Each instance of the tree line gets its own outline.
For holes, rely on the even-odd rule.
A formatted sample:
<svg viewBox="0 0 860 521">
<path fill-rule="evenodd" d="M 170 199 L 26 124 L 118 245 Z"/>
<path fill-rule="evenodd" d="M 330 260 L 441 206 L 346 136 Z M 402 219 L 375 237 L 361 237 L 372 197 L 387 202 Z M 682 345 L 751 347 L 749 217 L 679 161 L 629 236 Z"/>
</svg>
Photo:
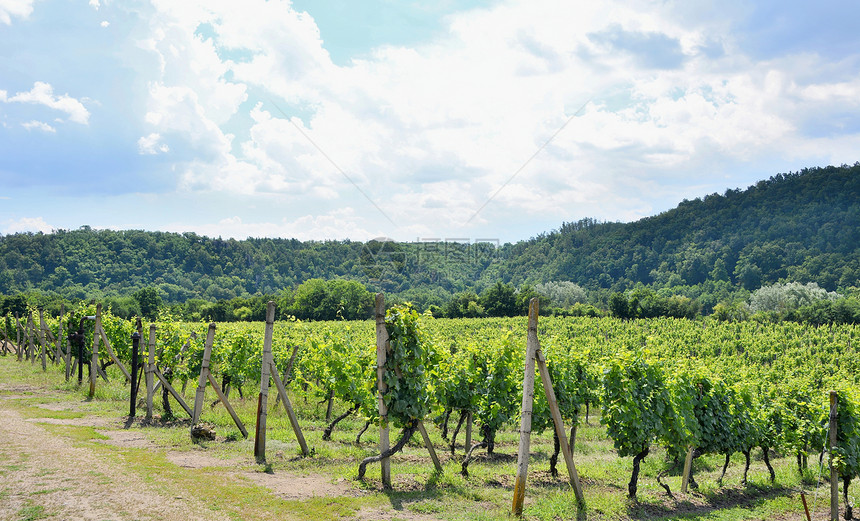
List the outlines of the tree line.
<svg viewBox="0 0 860 521">
<path fill-rule="evenodd" d="M 591 314 L 599 311 L 624 316 L 668 315 L 687 316 L 738 311 L 758 288 L 788 283 L 815 284 L 829 292 L 851 295 L 860 282 L 860 162 L 850 166 L 815 168 L 774 176 L 744 190 L 734 189 L 679 204 L 677 208 L 631 223 L 602 223 L 590 218 L 564 224 L 557 230 L 514 244 L 497 245 L 489 242 L 300 241 L 293 239 L 222 239 L 183 233 L 81 229 L 0 236 L 0 296 L 25 295 L 44 309 L 52 301 L 101 300 L 126 314 L 147 313 L 153 299 L 190 316 L 221 316 L 239 320 L 260 315 L 259 301 L 273 297 L 289 300 L 305 283 L 315 280 L 356 282 L 371 292 L 379 291 L 444 316 L 498 316 L 521 312 L 528 295 L 538 294 L 553 302 L 556 313 Z M 844 319 L 844 309 L 826 309 L 805 310 L 808 320 Z M 326 309 L 337 308 L 330 298 L 320 297 Z M 315 315 L 300 303 L 296 314 Z M 625 312 L 619 294 L 628 300 Z M 579 287 L 573 294 L 565 283 Z"/>
</svg>

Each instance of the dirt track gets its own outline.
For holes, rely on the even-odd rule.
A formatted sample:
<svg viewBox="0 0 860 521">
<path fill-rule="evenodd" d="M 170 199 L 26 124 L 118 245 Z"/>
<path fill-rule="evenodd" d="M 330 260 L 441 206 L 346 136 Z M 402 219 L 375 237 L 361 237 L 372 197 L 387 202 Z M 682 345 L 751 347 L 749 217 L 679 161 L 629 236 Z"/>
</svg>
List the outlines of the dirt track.
<svg viewBox="0 0 860 521">
<path fill-rule="evenodd" d="M 20 413 L 5 406 L 9 397 L 0 397 L 0 462 L 0 520 L 22 519 L 27 512 L 42 512 L 43 519 L 92 520 L 116 519 L 215 520 L 227 520 L 224 515 L 210 510 L 192 498 L 179 495 L 166 497 L 122 467 L 106 464 L 105 458 L 88 449 L 74 446 L 69 438 L 52 434 L 38 424 L 39 419 L 25 420 Z"/>
</svg>

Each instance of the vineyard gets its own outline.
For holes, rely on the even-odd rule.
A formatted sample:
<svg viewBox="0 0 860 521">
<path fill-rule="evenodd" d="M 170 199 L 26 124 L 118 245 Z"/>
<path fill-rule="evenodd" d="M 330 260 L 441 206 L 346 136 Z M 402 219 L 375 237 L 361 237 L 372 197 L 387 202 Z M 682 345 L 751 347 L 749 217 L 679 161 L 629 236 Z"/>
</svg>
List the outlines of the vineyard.
<svg viewBox="0 0 860 521">
<path fill-rule="evenodd" d="M 570 430 L 566 444 L 560 442 L 542 386 L 535 384 L 530 433 L 551 441 L 546 463 L 535 465 L 557 480 L 560 445 L 573 447 L 573 462 L 590 451 L 585 442 L 597 436 L 610 441 L 614 460 L 600 464 L 623 467 L 626 478 L 610 483 L 599 464 L 580 465 L 586 510 L 592 497 L 610 487 L 635 500 L 645 486 L 649 498 L 674 496 L 706 485 L 695 480 L 716 465 L 719 476 L 705 488 L 721 485 L 734 455 L 741 456 L 740 484 L 747 485 L 751 466 L 761 468 L 769 487 L 787 494 L 823 483 L 838 472 L 842 516 L 852 518 L 853 480 L 860 475 L 860 330 L 854 326 L 813 327 L 791 323 L 728 322 L 657 319 L 623 321 L 618 319 L 541 317 L 536 329 L 562 420 Z M 387 483 L 383 472 L 365 462 L 389 458 L 421 431 L 428 448 L 451 454 L 443 472 L 461 474 L 464 483 L 486 484 L 487 476 L 510 471 L 509 458 L 497 456 L 501 448 L 509 454 L 521 420 L 527 330 L 525 318 L 435 319 L 405 307 L 392 307 L 383 317 L 390 343 L 388 361 L 378 362 L 378 331 L 371 321 L 242 323 L 215 324 L 187 323 L 164 317 L 153 326 L 154 365 L 165 380 L 153 407 L 164 417 L 182 416 L 180 404 L 165 390 L 169 386 L 185 397 L 205 383 L 201 371 L 204 367 L 224 396 L 222 402 L 238 401 L 241 421 L 223 423 L 211 407 L 193 412 L 231 439 L 240 438 L 239 424 L 255 424 L 251 405 L 272 377 L 283 390 L 263 408 L 274 415 L 279 403 L 321 404 L 317 419 L 300 409 L 297 423 L 321 423 L 322 437 L 310 454 L 298 442 L 300 426 L 289 439 L 290 457 L 325 458 L 324 444 L 339 444 L 338 431 L 357 425 L 348 436 L 362 450 L 350 452 L 351 480 L 359 476 L 374 488 Z M 43 317 L 35 310 L 27 317 L 4 317 L 0 326 L 0 352 L 24 363 L 38 363 L 51 372 L 68 362 L 67 378 L 74 384 L 79 367 L 86 379 L 100 326 L 116 358 L 106 349 L 97 350 L 96 379 L 132 380 L 133 334 L 143 328 L 90 305 L 75 309 L 62 317 Z M 391 424 L 400 434 L 390 453 L 379 454 L 379 432 Z M 83 331 L 81 360 L 67 333 Z M 835 391 L 837 415 L 831 415 L 830 390 Z M 507 486 L 512 476 L 497 478 L 492 481 Z M 425 422 L 434 442 L 423 431 Z"/>
</svg>

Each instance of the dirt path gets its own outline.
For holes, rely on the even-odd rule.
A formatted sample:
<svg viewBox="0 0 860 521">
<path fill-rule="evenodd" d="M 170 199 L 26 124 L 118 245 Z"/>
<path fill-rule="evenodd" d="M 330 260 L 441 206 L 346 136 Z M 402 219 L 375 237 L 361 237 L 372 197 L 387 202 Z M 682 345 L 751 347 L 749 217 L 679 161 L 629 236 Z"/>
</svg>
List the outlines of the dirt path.
<svg viewBox="0 0 860 521">
<path fill-rule="evenodd" d="M 70 439 L 52 434 L 32 420 L 24 420 L 18 412 L 6 408 L 0 399 L 0 510 L 0 520 L 38 519 L 87 520 L 127 519 L 202 520 L 227 520 L 224 515 L 210 510 L 191 497 L 183 497 L 181 492 L 168 498 L 135 476 L 124 472 L 123 468 L 110 465 L 92 450 L 74 446 Z"/>
</svg>

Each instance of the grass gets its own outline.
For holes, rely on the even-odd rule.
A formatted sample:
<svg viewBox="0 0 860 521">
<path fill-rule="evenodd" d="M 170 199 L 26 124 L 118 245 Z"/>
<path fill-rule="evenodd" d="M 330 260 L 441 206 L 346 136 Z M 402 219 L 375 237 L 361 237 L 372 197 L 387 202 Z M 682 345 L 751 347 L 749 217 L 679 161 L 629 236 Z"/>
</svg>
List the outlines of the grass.
<svg viewBox="0 0 860 521">
<path fill-rule="evenodd" d="M 378 428 L 369 428 L 358 445 L 354 440 L 364 421 L 347 417 L 335 430 L 331 441 L 322 441 L 326 405 L 291 395 L 304 435 L 315 455 L 303 459 L 283 407 L 268 411 L 267 465 L 257 465 L 253 458 L 253 440 L 243 438 L 222 404 L 212 405 L 216 394 L 208 387 L 201 421 L 214 426 L 218 441 L 194 444 L 188 433 L 190 422 L 181 407 L 171 399 L 176 420 L 162 422 L 161 394 L 156 395 L 155 421 L 142 426 L 144 407 L 127 427 L 145 435 L 156 449 L 121 448 L 95 441 L 107 439 L 97 427 L 40 422 L 42 428 L 88 447 L 107 460 L 121 464 L 166 495 L 180 489 L 234 519 L 271 519 L 289 511 L 290 519 L 346 520 L 370 509 L 392 510 L 392 518 L 416 516 L 438 519 L 472 521 L 512 519 L 510 512 L 519 434 L 513 429 L 498 433 L 495 457 L 487 457 L 483 450 L 469 468 L 470 478 L 459 475 L 464 433 L 460 432 L 455 458 L 430 419 L 425 423 L 445 471 L 436 475 L 425 448 L 415 438 L 392 460 L 393 490 L 381 490 L 379 465 L 370 465 L 364 481 L 356 480 L 358 461 L 377 452 Z M 655 478 L 667 465 L 665 452 L 656 446 L 642 464 L 638 501 L 626 498 L 632 458 L 619 458 L 599 421 L 598 411 L 594 411 L 589 423 L 579 426 L 574 456 L 586 497 L 586 508 L 580 512 L 567 478 L 563 460 L 559 463 L 560 478 L 552 478 L 548 471 L 553 446 L 551 432 L 533 433 L 524 519 L 550 521 L 583 518 L 601 520 L 741 520 L 803 515 L 797 491 L 803 483 L 790 457 L 773 458 L 777 479 L 771 485 L 760 454 L 754 456 L 747 486 L 741 485 L 743 456 L 734 456 L 722 487 L 716 484 L 724 458 L 710 454 L 697 459 L 693 468 L 701 489 L 686 495 L 679 494 L 681 477 L 678 472 L 665 478 L 676 498 L 669 498 Z M 58 368 L 42 373 L 41 367 L 0 358 L 0 381 L 16 391 L 0 391 L 6 398 L 0 406 L 13 407 L 27 418 L 65 420 L 87 417 L 122 424 L 128 411 L 128 391 L 120 375 L 110 370 L 111 384 L 100 381 L 93 399 L 87 397 L 88 384 L 78 388 L 74 379 L 67 384 Z M 341 496 L 287 500 L 249 479 L 254 472 L 269 472 L 279 475 L 315 476 L 328 483 L 347 482 L 355 491 Z M 243 400 L 234 389 L 229 399 L 253 437 L 257 397 L 249 385 Z M 195 469 L 182 468 L 168 461 L 167 451 L 198 453 L 223 464 Z M 189 382 L 184 397 L 192 405 L 197 382 Z M 817 472 L 807 472 L 806 478 L 817 482 Z M 14 465 L 0 466 L 0 475 L 11 470 Z M 335 404 L 335 416 L 345 409 L 344 404 Z M 824 488 L 818 496 L 827 497 Z"/>
<path fill-rule="evenodd" d="M 43 506 L 39 505 L 31 505 L 24 507 L 18 511 L 18 519 L 21 521 L 33 521 L 46 518 L 48 515 Z"/>
</svg>

